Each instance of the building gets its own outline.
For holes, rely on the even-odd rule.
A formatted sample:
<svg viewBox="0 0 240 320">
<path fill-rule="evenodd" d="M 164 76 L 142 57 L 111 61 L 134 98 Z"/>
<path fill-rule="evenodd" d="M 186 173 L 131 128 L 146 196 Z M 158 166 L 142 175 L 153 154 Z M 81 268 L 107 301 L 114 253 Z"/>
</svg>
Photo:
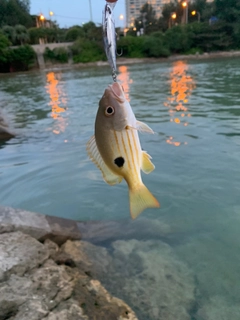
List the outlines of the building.
<svg viewBox="0 0 240 320">
<path fill-rule="evenodd" d="M 134 25 L 134 20 L 140 16 L 140 10 L 145 3 L 149 3 L 154 9 L 156 13 L 156 17 L 158 18 L 161 16 L 162 10 L 162 9 L 165 4 L 170 2 L 170 0 L 125 0 L 126 12 L 126 26 L 129 27 Z"/>
</svg>

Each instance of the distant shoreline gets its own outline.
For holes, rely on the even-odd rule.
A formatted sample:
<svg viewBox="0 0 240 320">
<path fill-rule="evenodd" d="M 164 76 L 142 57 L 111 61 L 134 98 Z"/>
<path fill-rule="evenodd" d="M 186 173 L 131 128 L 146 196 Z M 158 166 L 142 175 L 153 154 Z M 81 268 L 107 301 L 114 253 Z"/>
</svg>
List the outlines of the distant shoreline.
<svg viewBox="0 0 240 320">
<path fill-rule="evenodd" d="M 172 55 L 166 58 L 163 57 L 159 58 L 117 58 L 117 66 L 126 65 L 146 63 L 151 63 L 166 62 L 180 60 L 193 60 L 210 59 L 221 58 L 240 57 L 240 50 L 238 51 L 223 51 L 207 53 L 199 54 L 179 55 L 181 54 Z M 109 66 L 108 61 L 97 61 L 95 62 L 80 63 L 72 64 L 53 64 L 49 65 L 47 64 L 45 69 L 43 70 L 48 70 L 54 68 L 70 68 L 73 66 L 77 68 L 80 67 L 93 67 L 98 66 L 96 67 Z"/>
<path fill-rule="evenodd" d="M 145 63 L 149 63 L 168 62 L 180 60 L 195 60 L 210 59 L 231 58 L 240 57 L 240 49 L 235 51 L 227 51 L 209 52 L 211 53 L 180 55 L 181 54 L 172 55 L 168 57 L 154 58 L 117 58 L 117 65 L 119 66 L 124 65 L 128 65 Z M 46 62 L 46 66 L 44 69 L 36 68 L 32 68 L 28 71 L 24 71 L 24 73 L 38 70 L 45 71 L 57 69 L 71 69 L 72 67 L 77 68 L 82 67 L 80 68 L 96 67 L 109 66 L 108 61 L 98 61 L 94 62 L 80 63 L 73 64 L 75 63 L 52 63 Z M 20 72 L 14 72 L 10 73 L 0 73 L 0 75 L 5 75 L 18 73 Z"/>
</svg>

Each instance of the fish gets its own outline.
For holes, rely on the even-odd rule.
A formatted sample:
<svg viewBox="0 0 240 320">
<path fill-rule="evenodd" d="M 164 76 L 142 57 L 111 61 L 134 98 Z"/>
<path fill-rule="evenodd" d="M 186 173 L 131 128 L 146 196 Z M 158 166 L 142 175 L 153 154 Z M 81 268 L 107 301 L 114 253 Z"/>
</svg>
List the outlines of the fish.
<svg viewBox="0 0 240 320">
<path fill-rule="evenodd" d="M 129 193 L 130 212 L 132 219 L 135 219 L 141 212 L 147 208 L 157 208 L 161 206 L 158 201 L 143 183 L 141 176 L 141 170 L 147 174 L 153 171 L 155 167 L 151 161 L 151 157 L 147 152 L 142 150 L 138 134 L 138 131 L 143 132 L 154 133 L 152 129 L 145 123 L 137 121 L 131 107 L 124 94 L 122 87 L 117 81 L 106 88 L 102 97 L 99 102 L 99 106 L 95 121 L 95 133 L 87 143 L 86 149 L 89 157 L 101 171 L 104 181 L 110 185 L 114 185 L 121 182 L 123 179 L 127 182 Z"/>
<path fill-rule="evenodd" d="M 103 28 L 103 39 L 105 52 L 109 63 L 112 69 L 112 76 L 115 83 L 116 81 L 117 70 L 116 61 L 116 39 L 115 24 L 113 12 L 113 7 L 114 9 L 115 4 L 106 3 L 103 13 L 103 20 L 102 24 Z"/>
</svg>

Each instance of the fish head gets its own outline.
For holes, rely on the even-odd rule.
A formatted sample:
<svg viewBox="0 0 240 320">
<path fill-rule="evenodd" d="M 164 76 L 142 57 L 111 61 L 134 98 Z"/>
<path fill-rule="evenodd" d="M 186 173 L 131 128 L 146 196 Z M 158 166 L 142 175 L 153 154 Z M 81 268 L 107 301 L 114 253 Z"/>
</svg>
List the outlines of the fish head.
<svg viewBox="0 0 240 320">
<path fill-rule="evenodd" d="M 128 125 L 132 126 L 136 120 L 130 105 L 125 96 L 122 87 L 118 82 L 114 82 L 113 84 L 108 86 L 99 102 L 99 107 L 96 120 L 96 124 L 98 124 L 105 127 L 105 129 L 119 131 L 124 130 Z"/>
</svg>

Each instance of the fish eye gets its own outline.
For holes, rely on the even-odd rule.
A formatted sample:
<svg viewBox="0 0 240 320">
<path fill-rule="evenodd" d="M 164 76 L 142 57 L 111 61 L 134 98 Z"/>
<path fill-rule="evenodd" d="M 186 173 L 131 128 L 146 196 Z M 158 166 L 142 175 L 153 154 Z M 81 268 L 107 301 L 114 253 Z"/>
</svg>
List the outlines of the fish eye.
<svg viewBox="0 0 240 320">
<path fill-rule="evenodd" d="M 114 114 L 115 111 L 113 107 L 111 106 L 107 106 L 105 110 L 105 114 L 106 116 L 110 116 Z"/>
</svg>

